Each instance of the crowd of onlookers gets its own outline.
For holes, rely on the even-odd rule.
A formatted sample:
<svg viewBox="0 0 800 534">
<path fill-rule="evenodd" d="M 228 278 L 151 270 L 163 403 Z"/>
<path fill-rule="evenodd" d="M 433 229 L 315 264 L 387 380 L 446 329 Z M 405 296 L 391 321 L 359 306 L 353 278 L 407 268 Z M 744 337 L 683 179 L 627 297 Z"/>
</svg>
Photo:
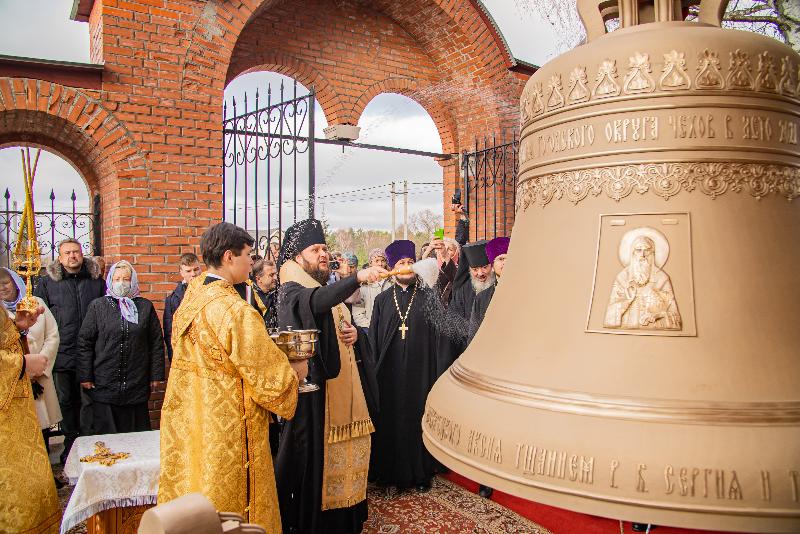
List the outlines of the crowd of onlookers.
<svg viewBox="0 0 800 534">
<path fill-rule="evenodd" d="M 173 316 L 183 298 L 189 283 L 203 271 L 200 260 L 193 252 L 181 255 L 178 262 L 180 280 L 166 299 L 161 321 L 152 302 L 141 295 L 135 266 L 122 259 L 106 269 L 103 258 L 84 256 L 81 243 L 73 238 L 58 243 L 57 258 L 45 268 L 36 282 L 34 295 L 46 311 L 26 335 L 30 350 L 47 355 L 48 365 L 43 374 L 34 379 L 35 405 L 46 443 L 50 432 L 57 424 L 64 437 L 64 448 L 60 458 L 64 463 L 76 438 L 81 435 L 142 431 L 151 429 L 148 405 L 151 392 L 158 382 L 165 380 L 165 359 L 172 361 L 171 337 Z M 246 283 L 236 286 L 237 291 L 260 312 L 269 331 L 277 328 L 277 301 L 278 275 L 276 261 L 279 245 L 273 241 L 265 252 L 267 257 L 252 255 L 252 276 Z M 375 298 L 392 283 L 388 278 L 361 286 L 346 302 L 351 307 L 354 324 L 368 330 Z M 441 286 L 447 292 L 447 279 L 453 280 L 460 247 L 454 238 L 436 238 L 422 247 L 421 258 L 436 257 L 445 272 L 449 263 L 452 268 Z M 25 282 L 12 269 L 0 268 L 0 297 L 7 313 L 12 316 L 26 291 Z M 359 260 L 353 252 L 332 252 L 329 283 L 354 276 L 359 269 Z M 384 248 L 370 250 L 365 266 L 388 267 Z"/>
</svg>

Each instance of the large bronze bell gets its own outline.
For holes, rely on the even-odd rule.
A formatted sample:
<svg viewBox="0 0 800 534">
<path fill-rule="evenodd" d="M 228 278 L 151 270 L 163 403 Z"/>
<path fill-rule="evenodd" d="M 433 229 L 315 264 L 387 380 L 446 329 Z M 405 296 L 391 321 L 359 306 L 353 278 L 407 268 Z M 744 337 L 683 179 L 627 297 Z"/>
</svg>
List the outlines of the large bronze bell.
<svg viewBox="0 0 800 534">
<path fill-rule="evenodd" d="M 795 199 L 800 195 L 800 56 L 781 43 L 753 33 L 719 28 L 726 0 L 701 1 L 699 22 L 682 21 L 680 1 L 658 0 L 654 3 L 578 1 L 590 42 L 546 64 L 530 79 L 523 94 L 517 217 L 506 269 L 486 318 L 473 343 L 431 390 L 422 426 L 426 446 L 444 465 L 481 483 L 524 498 L 570 510 L 638 522 L 733 531 L 800 533 L 800 207 Z M 603 18 L 619 14 L 622 28 L 607 35 Z"/>
</svg>

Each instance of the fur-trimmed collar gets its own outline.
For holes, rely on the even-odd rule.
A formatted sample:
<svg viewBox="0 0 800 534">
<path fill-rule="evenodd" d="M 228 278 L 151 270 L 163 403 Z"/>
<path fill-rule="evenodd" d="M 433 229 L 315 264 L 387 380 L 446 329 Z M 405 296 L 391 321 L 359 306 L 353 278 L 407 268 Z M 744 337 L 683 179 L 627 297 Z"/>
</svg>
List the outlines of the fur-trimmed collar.
<svg viewBox="0 0 800 534">
<path fill-rule="evenodd" d="M 65 272 L 57 258 L 49 264 L 46 269 L 47 274 L 53 281 L 61 281 Z M 91 256 L 84 256 L 84 261 L 82 270 L 84 269 L 88 272 L 92 279 L 98 279 L 100 276 L 100 268 L 96 261 Z"/>
</svg>

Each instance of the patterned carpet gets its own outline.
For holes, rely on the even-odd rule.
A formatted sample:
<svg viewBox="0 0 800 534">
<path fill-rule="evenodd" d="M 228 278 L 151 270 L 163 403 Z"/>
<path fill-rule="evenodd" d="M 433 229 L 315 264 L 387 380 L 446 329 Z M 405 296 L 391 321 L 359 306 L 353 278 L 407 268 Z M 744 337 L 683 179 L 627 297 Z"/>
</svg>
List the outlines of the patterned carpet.
<svg viewBox="0 0 800 534">
<path fill-rule="evenodd" d="M 432 489 L 426 493 L 408 491 L 398 494 L 387 494 L 386 490 L 371 487 L 369 494 L 369 517 L 365 525 L 364 534 L 460 534 L 464 533 L 479 534 L 552 534 L 548 530 L 490 500 L 485 499 L 445 479 L 436 477 Z"/>
<path fill-rule="evenodd" d="M 548 530 L 490 500 L 484 499 L 445 479 L 436 478 L 430 491 L 426 493 L 419 493 L 413 490 L 400 493 L 390 493 L 381 488 L 369 488 L 369 518 L 365 525 L 364 534 L 509 534 L 552 534 Z M 72 490 L 72 486 L 66 486 L 58 492 L 64 509 Z M 84 523 L 69 530 L 69 534 L 85 534 L 87 530 Z"/>
</svg>

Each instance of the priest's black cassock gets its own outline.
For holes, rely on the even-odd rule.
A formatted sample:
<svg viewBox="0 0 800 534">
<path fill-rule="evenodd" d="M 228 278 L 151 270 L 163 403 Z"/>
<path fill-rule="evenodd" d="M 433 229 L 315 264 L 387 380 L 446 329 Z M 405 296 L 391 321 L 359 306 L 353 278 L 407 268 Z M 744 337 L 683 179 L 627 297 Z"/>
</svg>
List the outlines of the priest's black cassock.
<svg viewBox="0 0 800 534">
<path fill-rule="evenodd" d="M 499 283 L 500 272 L 495 272 L 495 284 L 477 294 L 475 298 L 471 309 L 470 324 L 470 341 L 482 323 L 488 308 L 494 295 L 497 283 Z M 498 267 L 495 261 L 501 258 L 504 260 L 510 245 L 510 238 L 505 236 L 497 237 L 486 243 L 485 249 L 487 261 L 493 265 L 493 270 Z"/>
<path fill-rule="evenodd" d="M 420 283 L 414 282 L 407 289 L 395 284 L 378 295 L 374 303 L 369 337 L 377 359 L 377 377 L 380 394 L 380 407 L 373 442 L 370 477 L 382 484 L 404 488 L 428 484 L 434 473 L 435 461 L 423 445 L 421 426 L 426 398 L 438 375 L 436 355 L 437 336 L 424 311 L 433 299 L 438 299 L 437 293 Z M 407 314 L 405 339 L 400 328 L 402 324 L 398 309 Z"/>
<path fill-rule="evenodd" d="M 482 291 L 475 296 L 471 314 L 470 325 L 470 339 L 473 337 L 482 323 L 495 292 L 496 285 L 488 288 Z"/>
<path fill-rule="evenodd" d="M 437 344 L 438 374 L 443 374 L 466 348 L 469 340 L 469 323 L 476 295 L 469 268 L 485 266 L 489 263 L 485 249 L 487 241 L 483 240 L 468 244 L 462 247 L 456 280 L 453 286 L 452 299 L 447 309 L 447 315 L 451 318 L 444 322 L 444 326 L 436 325 L 439 332 Z M 441 315 L 441 309 L 434 312 Z"/>
<path fill-rule="evenodd" d="M 344 301 L 359 288 L 357 277 L 353 276 L 326 286 L 307 288 L 295 282 L 283 282 L 278 291 L 278 322 L 281 330 L 290 326 L 294 329 L 316 329 L 321 330 L 315 356 L 309 362 L 308 381 L 321 386 L 318 391 L 300 394 L 294 418 L 287 421 L 282 432 L 275 464 L 276 480 L 283 530 L 287 533 L 314 534 L 345 534 L 361 532 L 363 523 L 367 518 L 367 500 L 362 501 L 350 507 L 321 511 L 323 479 L 325 410 L 326 406 L 326 380 L 338 377 L 341 366 L 337 335 L 338 328 L 330 309 Z M 371 415 L 377 407 L 377 387 L 374 377 L 374 362 L 366 335 L 360 329 L 355 351 L 364 393 Z M 282 248 L 280 263 L 290 260 L 309 243 L 297 238 L 298 244 L 284 252 Z M 290 246 L 292 237 L 287 229 L 286 241 Z M 317 236 L 316 242 L 324 243 L 324 237 Z"/>
</svg>

